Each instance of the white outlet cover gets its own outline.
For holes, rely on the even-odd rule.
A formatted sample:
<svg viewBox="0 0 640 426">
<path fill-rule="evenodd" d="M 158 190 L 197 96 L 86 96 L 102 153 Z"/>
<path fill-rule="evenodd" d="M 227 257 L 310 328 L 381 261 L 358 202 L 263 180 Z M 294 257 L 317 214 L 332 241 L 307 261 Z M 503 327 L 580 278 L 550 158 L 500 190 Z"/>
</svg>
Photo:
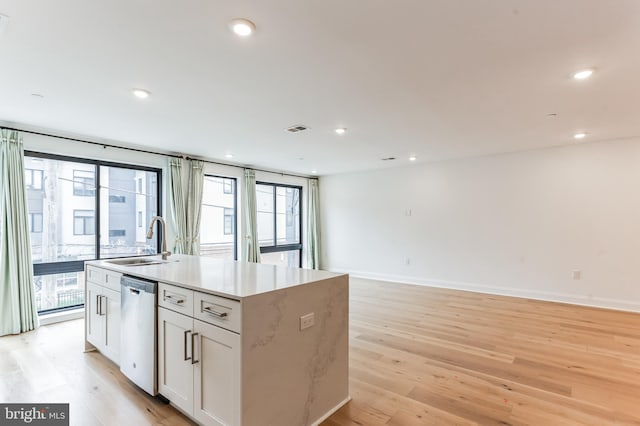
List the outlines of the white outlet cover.
<svg viewBox="0 0 640 426">
<path fill-rule="evenodd" d="M 300 329 L 301 331 L 308 328 L 312 327 L 315 323 L 315 316 L 313 312 L 308 314 L 307 314 L 300 317 Z"/>
</svg>

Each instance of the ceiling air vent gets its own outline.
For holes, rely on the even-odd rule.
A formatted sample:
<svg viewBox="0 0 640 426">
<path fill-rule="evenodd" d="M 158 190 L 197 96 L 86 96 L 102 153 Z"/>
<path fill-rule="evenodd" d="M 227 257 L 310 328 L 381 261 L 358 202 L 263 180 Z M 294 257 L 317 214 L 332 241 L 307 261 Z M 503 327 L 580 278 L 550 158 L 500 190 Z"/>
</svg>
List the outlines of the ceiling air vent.
<svg viewBox="0 0 640 426">
<path fill-rule="evenodd" d="M 292 133 L 296 133 L 304 131 L 310 129 L 306 126 L 304 125 L 294 125 L 285 129 L 287 132 Z"/>
<path fill-rule="evenodd" d="M 386 157 L 388 158 L 383 158 L 380 160 L 385 161 L 391 161 L 396 159 L 396 157 Z"/>
</svg>

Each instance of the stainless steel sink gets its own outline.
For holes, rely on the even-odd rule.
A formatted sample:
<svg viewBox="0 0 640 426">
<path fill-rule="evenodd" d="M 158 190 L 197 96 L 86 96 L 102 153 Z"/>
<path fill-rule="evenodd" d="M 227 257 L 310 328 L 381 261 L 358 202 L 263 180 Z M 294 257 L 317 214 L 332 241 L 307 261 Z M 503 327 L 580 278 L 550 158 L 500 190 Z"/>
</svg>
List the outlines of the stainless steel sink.
<svg viewBox="0 0 640 426">
<path fill-rule="evenodd" d="M 107 261 L 107 263 L 111 263 L 116 265 L 127 266 L 133 266 L 152 265 L 165 263 L 169 263 L 167 261 L 163 261 L 158 259 L 136 258 L 126 258 L 124 259 L 116 259 Z"/>
</svg>

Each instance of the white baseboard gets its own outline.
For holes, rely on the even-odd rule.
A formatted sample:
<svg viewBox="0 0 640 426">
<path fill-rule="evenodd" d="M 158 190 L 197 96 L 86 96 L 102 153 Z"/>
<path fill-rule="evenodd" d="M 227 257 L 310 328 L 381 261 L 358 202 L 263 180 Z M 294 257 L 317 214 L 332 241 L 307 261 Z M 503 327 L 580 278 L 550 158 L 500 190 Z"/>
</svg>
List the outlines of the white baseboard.
<svg viewBox="0 0 640 426">
<path fill-rule="evenodd" d="M 327 419 L 352 399 L 349 395 L 348 397 L 330 410 L 321 417 L 311 424 L 311 426 L 317 426 Z"/>
<path fill-rule="evenodd" d="M 523 298 L 572 304 L 577 305 L 625 311 L 640 313 L 640 303 L 622 300 L 552 292 L 483 285 L 482 284 L 432 279 L 426 279 L 408 276 L 374 273 L 363 271 L 352 271 L 340 269 L 333 269 L 329 268 L 330 272 L 347 273 L 353 277 L 375 280 L 417 285 L 430 287 L 443 288 Z"/>
</svg>

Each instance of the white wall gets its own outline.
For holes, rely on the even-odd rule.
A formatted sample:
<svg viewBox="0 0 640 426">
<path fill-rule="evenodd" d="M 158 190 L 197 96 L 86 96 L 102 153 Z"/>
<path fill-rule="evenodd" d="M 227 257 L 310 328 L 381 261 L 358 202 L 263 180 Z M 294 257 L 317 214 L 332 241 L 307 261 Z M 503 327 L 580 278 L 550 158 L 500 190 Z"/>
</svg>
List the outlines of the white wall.
<svg viewBox="0 0 640 426">
<path fill-rule="evenodd" d="M 640 151 L 640 139 L 589 144 L 422 165 L 418 164 L 379 171 L 321 177 L 322 268 L 335 271 L 346 271 L 358 276 L 389 280 L 640 311 Z M 572 280 L 572 270 L 581 270 L 581 280 Z"/>
</svg>

